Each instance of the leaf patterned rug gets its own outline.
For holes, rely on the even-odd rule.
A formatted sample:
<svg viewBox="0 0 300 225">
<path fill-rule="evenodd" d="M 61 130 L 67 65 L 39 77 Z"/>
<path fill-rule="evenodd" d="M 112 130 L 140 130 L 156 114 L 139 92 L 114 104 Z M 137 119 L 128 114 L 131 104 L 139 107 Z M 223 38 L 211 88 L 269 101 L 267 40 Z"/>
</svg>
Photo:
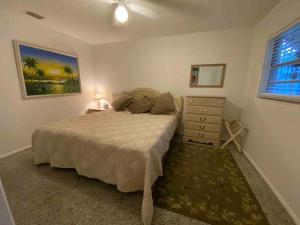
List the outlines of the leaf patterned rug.
<svg viewBox="0 0 300 225">
<path fill-rule="evenodd" d="M 269 225 L 267 220 L 259 204 L 233 157 L 229 151 L 215 148 L 204 147 L 197 145 L 187 145 L 180 143 L 172 143 L 165 162 L 164 169 L 164 176 L 159 178 L 154 187 L 153 192 L 154 202 L 156 206 L 208 223 L 214 225 Z"/>
</svg>

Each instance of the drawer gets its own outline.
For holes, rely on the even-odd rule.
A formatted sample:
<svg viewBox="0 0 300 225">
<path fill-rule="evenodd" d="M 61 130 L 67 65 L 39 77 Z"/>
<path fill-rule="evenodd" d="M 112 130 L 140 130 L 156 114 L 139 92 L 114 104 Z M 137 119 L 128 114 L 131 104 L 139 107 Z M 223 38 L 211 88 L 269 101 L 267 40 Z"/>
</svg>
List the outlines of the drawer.
<svg viewBox="0 0 300 225">
<path fill-rule="evenodd" d="M 223 118 L 219 116 L 212 116 L 204 115 L 190 114 L 186 114 L 185 117 L 185 121 L 194 122 L 206 123 L 213 124 L 222 124 L 223 122 Z"/>
<path fill-rule="evenodd" d="M 186 100 L 187 100 L 186 102 L 187 106 L 210 106 L 223 107 L 225 103 L 225 98 L 216 98 L 194 97 L 187 97 Z"/>
<path fill-rule="evenodd" d="M 217 141 L 220 140 L 220 133 L 207 132 L 199 131 L 194 130 L 184 129 L 184 136 L 186 136 L 198 138 L 204 139 L 213 140 Z"/>
<path fill-rule="evenodd" d="M 221 131 L 221 124 L 207 124 L 203 123 L 189 122 L 185 122 L 184 127 L 185 129 L 189 129 L 201 131 L 215 132 L 218 133 Z"/>
<path fill-rule="evenodd" d="M 220 107 L 214 107 L 198 106 L 186 106 L 186 113 L 200 114 L 209 115 L 217 115 L 222 116 L 223 114 L 224 109 Z"/>
<path fill-rule="evenodd" d="M 203 144 L 210 144 L 216 147 L 219 147 L 220 145 L 220 141 L 208 140 L 206 139 L 196 138 L 185 136 L 183 138 L 184 143 L 188 143 L 192 144 L 190 143 Z"/>
</svg>

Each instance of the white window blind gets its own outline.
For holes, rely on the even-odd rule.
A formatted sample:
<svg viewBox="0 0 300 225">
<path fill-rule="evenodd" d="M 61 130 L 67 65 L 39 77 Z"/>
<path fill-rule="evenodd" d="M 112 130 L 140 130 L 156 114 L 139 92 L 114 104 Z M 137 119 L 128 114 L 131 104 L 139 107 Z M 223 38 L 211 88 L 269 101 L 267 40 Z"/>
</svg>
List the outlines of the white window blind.
<svg viewBox="0 0 300 225">
<path fill-rule="evenodd" d="M 300 101 L 300 23 L 298 23 L 279 35 L 275 37 L 268 42 L 268 46 L 267 51 L 265 62 L 265 66 L 259 95 L 262 97 L 276 98 L 283 99 L 287 100 Z"/>
</svg>

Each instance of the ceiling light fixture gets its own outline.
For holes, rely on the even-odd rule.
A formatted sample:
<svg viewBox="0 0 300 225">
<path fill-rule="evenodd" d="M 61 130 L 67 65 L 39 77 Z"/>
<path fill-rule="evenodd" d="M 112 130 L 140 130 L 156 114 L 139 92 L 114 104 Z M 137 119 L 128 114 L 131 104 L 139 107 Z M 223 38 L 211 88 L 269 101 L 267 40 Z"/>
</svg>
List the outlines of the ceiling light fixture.
<svg viewBox="0 0 300 225">
<path fill-rule="evenodd" d="M 121 1 L 119 2 L 114 14 L 115 14 L 115 17 L 118 22 L 123 23 L 127 22 L 128 20 L 128 12 L 125 6 L 123 1 Z"/>
</svg>

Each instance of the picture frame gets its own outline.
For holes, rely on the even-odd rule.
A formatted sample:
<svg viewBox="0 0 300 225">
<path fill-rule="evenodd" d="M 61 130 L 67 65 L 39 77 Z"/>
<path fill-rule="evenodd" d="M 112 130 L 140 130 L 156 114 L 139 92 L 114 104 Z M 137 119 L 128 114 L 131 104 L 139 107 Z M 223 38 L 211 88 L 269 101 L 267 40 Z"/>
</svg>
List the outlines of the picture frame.
<svg viewBox="0 0 300 225">
<path fill-rule="evenodd" d="M 226 71 L 226 64 L 222 63 L 223 64 L 201 64 L 193 65 L 191 66 L 190 83 L 190 87 L 193 88 L 199 88 L 203 87 L 212 88 L 222 88 L 224 84 L 225 75 Z"/>
<path fill-rule="evenodd" d="M 77 55 L 71 54 L 32 44 L 16 40 L 13 40 L 13 44 L 17 69 L 19 80 L 23 100 L 36 98 L 53 97 L 72 95 L 78 95 L 82 93 L 81 86 L 81 81 L 79 63 L 79 59 Z"/>
</svg>

